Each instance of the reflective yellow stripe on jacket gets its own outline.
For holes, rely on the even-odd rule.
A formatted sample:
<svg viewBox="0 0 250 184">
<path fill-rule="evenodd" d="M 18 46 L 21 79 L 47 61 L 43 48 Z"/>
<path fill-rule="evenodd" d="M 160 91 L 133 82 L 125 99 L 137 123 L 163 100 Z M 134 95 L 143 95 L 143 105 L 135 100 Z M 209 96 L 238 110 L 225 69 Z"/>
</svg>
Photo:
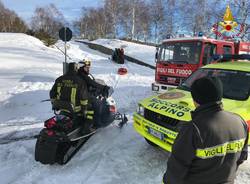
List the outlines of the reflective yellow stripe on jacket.
<svg viewBox="0 0 250 184">
<path fill-rule="evenodd" d="M 75 106 L 74 111 L 77 112 L 81 111 L 81 106 Z"/>
<path fill-rule="evenodd" d="M 59 85 L 57 88 L 57 94 L 56 99 L 60 99 L 61 93 L 61 87 Z"/>
<path fill-rule="evenodd" d="M 87 111 L 87 114 L 92 114 L 93 116 L 94 112 L 93 110 L 91 111 Z"/>
<path fill-rule="evenodd" d="M 80 101 L 81 105 L 87 105 L 88 104 L 88 100 L 82 100 Z"/>
<path fill-rule="evenodd" d="M 88 119 L 92 120 L 93 118 L 94 111 L 87 111 L 86 113 L 87 117 L 86 115 L 87 119 Z"/>
<path fill-rule="evenodd" d="M 76 103 L 76 88 L 72 88 L 71 91 L 71 102 L 75 107 Z"/>
<path fill-rule="evenodd" d="M 216 146 L 203 149 L 197 149 L 196 152 L 196 156 L 202 159 L 206 159 L 211 158 L 217 156 L 223 156 L 227 154 L 228 153 L 236 153 L 242 151 L 243 147 L 244 147 L 245 139 L 239 139 L 241 140 L 237 140 L 229 142 Z"/>
<path fill-rule="evenodd" d="M 86 115 L 87 119 L 93 120 L 93 116 L 87 115 L 87 117 Z"/>
</svg>

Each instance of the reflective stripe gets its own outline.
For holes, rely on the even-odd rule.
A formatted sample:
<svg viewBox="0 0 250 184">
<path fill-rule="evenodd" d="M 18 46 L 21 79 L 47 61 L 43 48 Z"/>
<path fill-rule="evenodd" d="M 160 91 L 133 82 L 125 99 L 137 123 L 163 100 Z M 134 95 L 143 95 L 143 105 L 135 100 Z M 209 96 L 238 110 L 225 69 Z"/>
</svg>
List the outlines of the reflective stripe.
<svg viewBox="0 0 250 184">
<path fill-rule="evenodd" d="M 72 88 L 71 91 L 71 102 L 75 107 L 76 103 L 76 88 Z"/>
<path fill-rule="evenodd" d="M 91 119 L 92 121 L 93 117 L 94 116 L 89 115 L 87 115 L 87 119 Z"/>
<path fill-rule="evenodd" d="M 61 93 L 61 87 L 59 85 L 57 88 L 57 94 L 56 99 L 60 99 Z"/>
<path fill-rule="evenodd" d="M 75 106 L 75 107 L 74 111 L 77 112 L 81 111 L 81 106 Z"/>
<path fill-rule="evenodd" d="M 219 156 L 223 156 L 227 154 L 228 153 L 236 153 L 242 151 L 242 150 L 244 146 L 245 139 L 242 139 L 238 140 L 229 142 L 216 146 L 203 149 L 197 149 L 196 152 L 196 156 L 202 159 L 213 158 L 211 157 Z"/>
<path fill-rule="evenodd" d="M 90 114 L 94 114 L 94 111 L 88 111 L 85 113 Z"/>
<path fill-rule="evenodd" d="M 69 110 L 65 109 L 60 109 L 60 111 L 62 111 L 66 112 L 71 113 Z"/>
<path fill-rule="evenodd" d="M 87 105 L 88 104 L 88 100 L 82 100 L 80 101 L 81 105 Z"/>
</svg>

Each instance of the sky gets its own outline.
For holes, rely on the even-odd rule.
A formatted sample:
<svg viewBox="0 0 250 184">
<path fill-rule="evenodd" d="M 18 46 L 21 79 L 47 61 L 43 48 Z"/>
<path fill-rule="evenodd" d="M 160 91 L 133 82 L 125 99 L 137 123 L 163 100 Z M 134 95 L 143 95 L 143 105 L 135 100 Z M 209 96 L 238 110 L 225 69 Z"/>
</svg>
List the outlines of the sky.
<svg viewBox="0 0 250 184">
<path fill-rule="evenodd" d="M 104 0 L 1 0 L 6 8 L 13 10 L 22 18 L 28 23 L 29 23 L 34 12 L 36 7 L 40 6 L 44 6 L 49 4 L 51 3 L 55 4 L 58 9 L 62 12 L 64 16 L 67 21 L 71 21 L 77 19 L 81 12 L 81 8 L 85 6 L 86 7 L 97 7 L 101 5 L 103 1 Z"/>
</svg>

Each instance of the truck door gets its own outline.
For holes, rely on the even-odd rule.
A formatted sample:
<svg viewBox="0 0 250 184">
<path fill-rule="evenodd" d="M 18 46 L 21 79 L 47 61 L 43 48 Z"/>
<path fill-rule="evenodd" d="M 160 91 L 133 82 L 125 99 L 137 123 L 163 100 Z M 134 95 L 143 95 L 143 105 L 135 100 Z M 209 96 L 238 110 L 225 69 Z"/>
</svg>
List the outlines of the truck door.
<svg viewBox="0 0 250 184">
<path fill-rule="evenodd" d="M 215 44 L 209 43 L 205 43 L 203 55 L 202 64 L 205 65 L 211 63 L 213 61 L 213 57 L 212 56 L 216 54 L 217 49 L 217 45 Z"/>
</svg>

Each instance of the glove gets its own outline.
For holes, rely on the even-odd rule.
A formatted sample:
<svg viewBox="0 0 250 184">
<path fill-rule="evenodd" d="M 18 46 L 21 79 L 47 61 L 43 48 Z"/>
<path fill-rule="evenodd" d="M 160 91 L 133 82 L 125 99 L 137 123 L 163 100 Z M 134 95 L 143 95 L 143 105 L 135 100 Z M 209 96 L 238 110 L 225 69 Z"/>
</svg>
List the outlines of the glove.
<svg viewBox="0 0 250 184">
<path fill-rule="evenodd" d="M 109 91 L 110 87 L 108 86 L 104 86 L 102 91 L 102 95 L 105 97 L 108 97 L 109 93 Z"/>
</svg>

